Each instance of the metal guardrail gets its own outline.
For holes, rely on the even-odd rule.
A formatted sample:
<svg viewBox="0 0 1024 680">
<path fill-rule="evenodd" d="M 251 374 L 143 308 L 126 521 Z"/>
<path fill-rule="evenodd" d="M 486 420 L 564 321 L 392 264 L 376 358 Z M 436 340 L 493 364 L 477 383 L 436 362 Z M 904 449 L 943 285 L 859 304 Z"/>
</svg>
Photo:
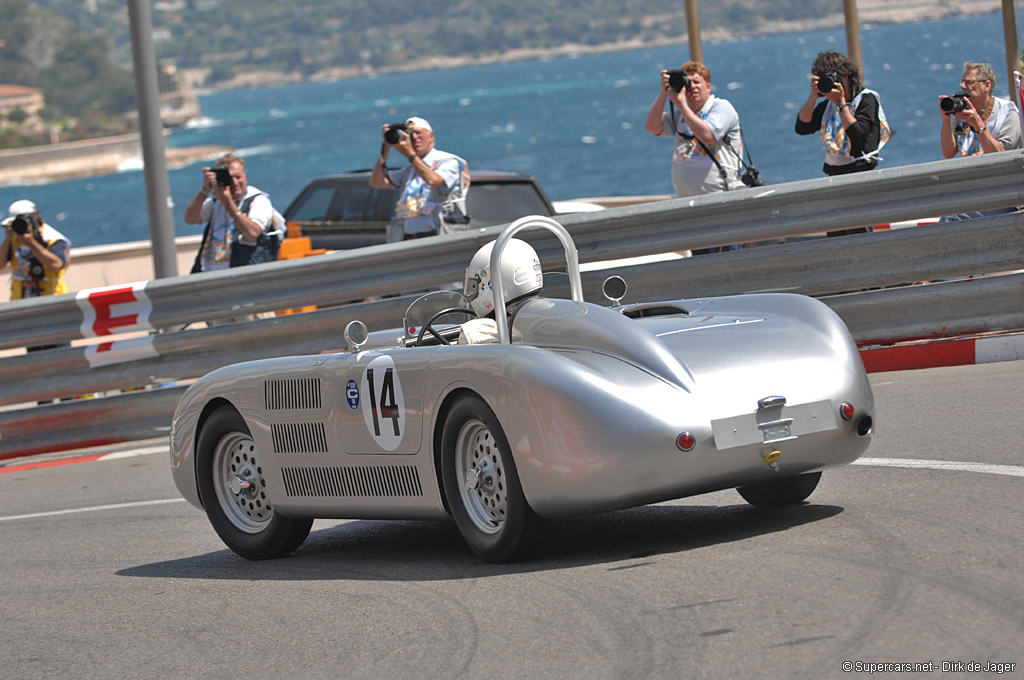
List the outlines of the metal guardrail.
<svg viewBox="0 0 1024 680">
<path fill-rule="evenodd" d="M 115 331 L 138 331 L 135 336 L 98 337 L 104 343 L 0 357 L 0 405 L 11 405 L 194 378 L 222 365 L 255 358 L 341 349 L 345 323 L 359 317 L 373 330 L 397 326 L 411 297 L 346 304 L 402 291 L 418 291 L 460 282 L 467 262 L 479 246 L 496 237 L 502 227 L 490 227 L 443 238 L 419 240 L 173 279 L 0 304 L 0 349 L 69 341 Z M 922 286 L 889 287 L 1024 269 L 1024 212 L 1002 216 L 838 238 L 801 239 L 734 252 L 640 265 L 617 265 L 584 274 L 584 297 L 598 301 L 600 282 L 610 273 L 622 274 L 631 285 L 627 300 L 680 298 L 764 291 L 796 292 L 821 297 L 840 314 L 858 342 L 885 342 L 984 331 L 1024 328 L 1024 275 L 994 276 Z M 582 264 L 732 243 L 775 242 L 825 231 L 1024 204 L 1024 151 L 1016 151 L 606 210 L 558 218 L 574 237 Z M 157 435 L 168 427 L 175 390 L 146 390 L 100 399 L 88 399 L 0 411 L 0 457 L 100 441 L 88 434 L 99 420 L 108 442 Z M 314 312 L 180 331 L 182 325 L 308 305 L 323 307 Z M 547 265 L 561 263 L 561 244 L 544 233 L 526 234 Z"/>
</svg>

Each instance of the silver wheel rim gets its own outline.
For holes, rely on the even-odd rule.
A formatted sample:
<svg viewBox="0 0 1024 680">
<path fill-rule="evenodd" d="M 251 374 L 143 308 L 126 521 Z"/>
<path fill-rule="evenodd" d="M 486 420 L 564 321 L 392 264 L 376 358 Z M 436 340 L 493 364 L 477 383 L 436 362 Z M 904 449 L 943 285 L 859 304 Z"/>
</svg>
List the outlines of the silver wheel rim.
<svg viewBox="0 0 1024 680">
<path fill-rule="evenodd" d="M 484 423 L 473 419 L 462 427 L 456 445 L 455 461 L 457 480 L 463 504 L 471 521 L 482 532 L 492 535 L 499 532 L 506 517 L 508 500 L 505 470 L 502 454 L 492 434 Z"/>
<path fill-rule="evenodd" d="M 249 436 L 237 432 L 224 437 L 218 442 L 213 458 L 213 484 L 219 505 L 230 522 L 241 531 L 252 534 L 258 533 L 265 529 L 273 517 L 273 510 L 266 497 L 266 491 L 257 449 Z"/>
</svg>

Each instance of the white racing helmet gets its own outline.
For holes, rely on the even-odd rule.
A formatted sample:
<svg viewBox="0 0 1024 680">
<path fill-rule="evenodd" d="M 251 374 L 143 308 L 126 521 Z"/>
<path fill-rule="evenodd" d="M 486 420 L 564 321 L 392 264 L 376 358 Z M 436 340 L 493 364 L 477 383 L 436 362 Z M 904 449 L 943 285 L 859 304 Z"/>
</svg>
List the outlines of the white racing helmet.
<svg viewBox="0 0 1024 680">
<path fill-rule="evenodd" d="M 514 302 L 541 289 L 543 285 L 543 280 L 540 262 L 535 250 L 526 242 L 512 237 L 505 245 L 500 262 L 502 282 L 506 304 Z M 495 240 L 484 245 L 475 253 L 466 271 L 464 286 L 464 293 L 471 306 L 480 318 L 494 311 L 495 304 L 493 294 L 490 260 Z"/>
</svg>

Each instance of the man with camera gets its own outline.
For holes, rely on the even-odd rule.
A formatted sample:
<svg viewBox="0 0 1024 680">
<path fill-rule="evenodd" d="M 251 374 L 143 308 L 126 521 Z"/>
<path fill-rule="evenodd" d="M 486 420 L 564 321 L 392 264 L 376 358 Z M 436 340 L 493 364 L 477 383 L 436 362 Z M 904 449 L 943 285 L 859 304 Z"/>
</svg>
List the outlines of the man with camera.
<svg viewBox="0 0 1024 680">
<path fill-rule="evenodd" d="M 218 159 L 216 167 L 203 167 L 203 186 L 191 199 L 185 209 L 184 220 L 187 224 L 205 224 L 204 236 L 191 273 L 210 271 L 276 260 L 282 235 L 275 231 L 273 207 L 268 195 L 247 183 L 245 162 L 231 153 Z"/>
<path fill-rule="evenodd" d="M 678 196 L 683 197 L 741 188 L 745 185 L 740 179 L 740 159 L 742 155 L 742 145 L 739 116 L 730 102 L 711 94 L 711 77 L 708 67 L 698 62 L 688 61 L 679 69 L 661 71 L 659 92 L 649 110 L 645 120 L 645 129 L 655 136 L 672 137 L 677 139 L 672 164 L 672 182 Z M 665 111 L 666 100 L 670 105 L 670 111 Z"/>
<path fill-rule="evenodd" d="M 69 261 L 70 243 L 66 237 L 43 220 L 36 206 L 31 200 L 17 200 L 9 206 L 9 217 L 4 220 L 4 239 L 0 249 L 0 271 L 10 264 L 12 268 L 11 285 L 11 300 L 66 293 L 67 289 L 63 276 Z"/>
<path fill-rule="evenodd" d="M 960 83 L 962 91 L 949 96 L 940 96 L 939 102 L 942 121 L 939 137 L 944 158 L 962 157 L 1022 148 L 1021 125 L 1018 109 L 1013 101 L 993 96 L 992 92 L 996 82 L 995 73 L 989 64 L 965 62 Z M 993 216 L 1015 212 L 1017 208 L 1009 207 L 943 216 L 939 222 L 950 222 L 980 217 Z"/>
<path fill-rule="evenodd" d="M 448 233 L 465 229 L 470 221 L 464 204 L 470 183 L 467 162 L 458 156 L 435 148 L 434 134 L 428 121 L 420 117 L 412 117 L 401 123 L 386 124 L 381 127 L 383 140 L 380 154 L 371 172 L 370 185 L 378 189 L 397 189 L 399 193 L 395 208 L 395 220 L 388 228 L 387 242 L 392 242 Z M 386 163 L 392 147 L 409 161 L 405 168 L 388 170 Z"/>
<path fill-rule="evenodd" d="M 962 92 L 940 98 L 940 112 L 942 116 L 940 139 L 943 156 L 948 158 L 998 152 L 1021 147 L 1021 123 L 1016 105 L 1010 100 L 992 96 L 997 77 L 989 64 L 966 62 L 963 67 L 963 75 L 960 81 Z"/>
</svg>

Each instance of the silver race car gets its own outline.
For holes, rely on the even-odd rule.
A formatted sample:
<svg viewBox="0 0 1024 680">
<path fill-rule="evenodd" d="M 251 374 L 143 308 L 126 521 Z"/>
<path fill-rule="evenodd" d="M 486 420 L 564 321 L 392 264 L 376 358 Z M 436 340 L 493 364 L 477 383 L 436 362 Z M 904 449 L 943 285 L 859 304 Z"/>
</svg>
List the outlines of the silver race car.
<svg viewBox="0 0 1024 680">
<path fill-rule="evenodd" d="M 605 282 L 611 307 L 584 302 L 576 249 L 567 231 L 550 218 L 528 217 L 513 223 L 475 255 L 467 271 L 464 294 L 449 291 L 426 294 L 408 307 L 403 330 L 371 332 L 358 320 L 346 327 L 349 352 L 251 361 L 215 370 L 192 385 L 177 406 L 170 437 L 173 478 L 182 496 L 205 513 L 228 548 L 249 559 L 287 555 L 304 543 L 314 518 L 423 519 L 453 518 L 469 547 L 486 561 L 511 561 L 521 556 L 544 519 L 614 510 L 731 488 L 756 507 L 775 507 L 800 503 L 814 491 L 823 469 L 852 462 L 868 448 L 874 415 L 873 396 L 858 351 L 842 321 L 825 304 L 797 294 L 762 294 L 620 305 L 625 290 L 621 278 Z M 564 247 L 571 299 L 542 298 L 542 271 L 535 250 L 515 235 L 536 226 L 552 231 Z"/>
</svg>

